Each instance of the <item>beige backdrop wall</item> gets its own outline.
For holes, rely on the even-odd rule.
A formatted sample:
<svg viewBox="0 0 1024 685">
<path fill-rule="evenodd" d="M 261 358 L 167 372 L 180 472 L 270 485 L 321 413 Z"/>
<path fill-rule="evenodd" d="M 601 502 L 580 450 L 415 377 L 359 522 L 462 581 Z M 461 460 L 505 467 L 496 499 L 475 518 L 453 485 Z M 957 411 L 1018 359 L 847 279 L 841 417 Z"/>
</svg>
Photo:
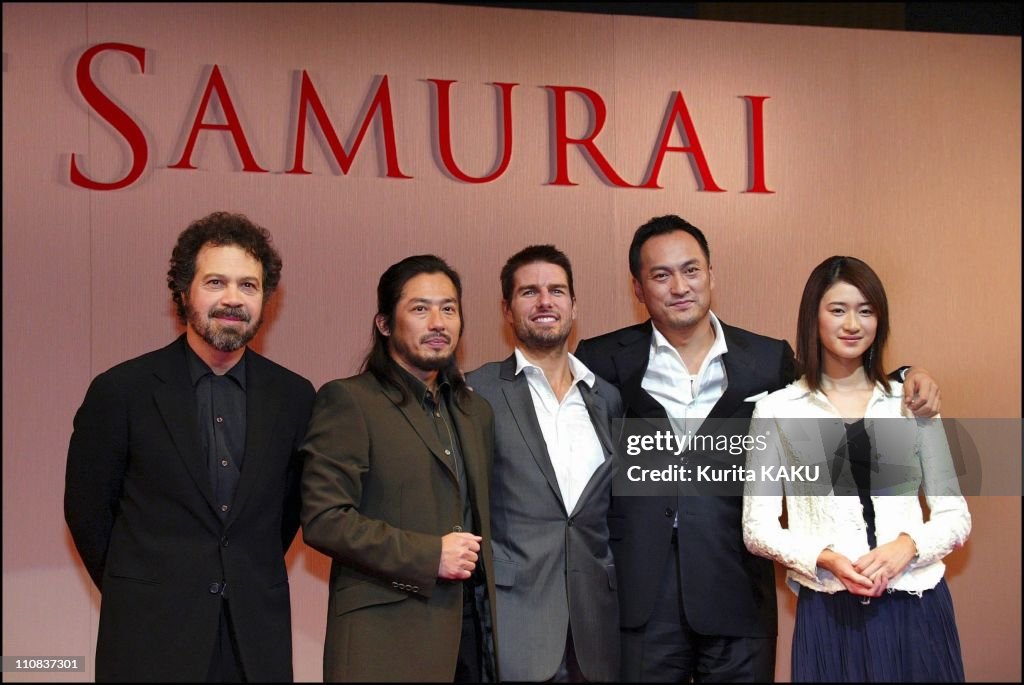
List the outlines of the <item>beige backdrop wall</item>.
<svg viewBox="0 0 1024 685">
<path fill-rule="evenodd" d="M 72 419 L 91 378 L 112 365 L 162 345 L 178 333 L 163 278 L 173 240 L 189 221 L 217 209 L 241 211 L 272 230 L 285 261 L 283 285 L 257 348 L 319 384 L 356 372 L 368 342 L 376 279 L 386 266 L 409 254 L 436 251 L 462 271 L 466 288 L 466 369 L 510 352 L 499 312 L 498 269 L 509 254 L 530 242 L 553 242 L 569 253 L 576 267 L 582 337 L 641 320 L 629 286 L 625 254 L 633 229 L 651 216 L 677 212 L 708 232 L 717 280 L 714 309 L 727 322 L 792 340 L 799 292 L 810 269 L 829 254 L 853 254 L 873 264 L 889 288 L 894 324 L 889 362 L 923 364 L 941 381 L 947 416 L 1021 418 L 1020 39 L 723 23 L 428 5 L 177 5 L 3 4 L 3 655 L 87 655 L 90 679 L 100 599 L 80 564 L 62 519 L 63 470 Z M 1020 680 L 1020 500 L 1016 497 L 975 497 L 972 541 L 949 560 L 969 679 Z M 631 185 L 643 180 L 672 96 L 682 92 L 719 192 L 701 192 L 685 155 L 668 153 L 657 189 L 618 188 L 604 182 L 574 146 L 567 154 L 572 187 L 552 186 L 552 85 L 592 88 L 607 104 L 607 121 L 596 145 Z M 322 135 L 306 138 L 306 175 L 288 174 L 295 137 L 297 83 L 305 69 L 346 146 L 381 75 L 389 78 L 400 168 L 410 179 L 385 178 L 379 125 L 373 126 L 347 175 L 332 164 Z M 75 84 L 75 67 L 86 48 L 109 41 L 145 48 L 145 71 L 127 54 L 109 53 L 95 63 L 91 77 L 142 129 L 151 155 L 139 180 L 118 191 L 85 190 L 69 182 L 70 155 L 94 180 L 111 181 L 125 176 L 133 159 L 124 138 L 92 111 Z M 290 552 L 297 679 L 319 680 L 328 560 L 298 542 Z M 443 172 L 434 149 L 431 79 L 453 79 L 454 155 L 467 174 L 486 175 L 500 156 L 495 82 L 513 82 L 513 151 L 507 173 L 487 185 L 457 182 Z M 218 65 L 256 159 L 269 173 L 243 173 L 228 133 L 203 131 L 193 157 L 194 171 L 175 169 L 213 65 Z M 745 95 L 769 96 L 764 105 L 765 179 L 773 194 L 743 192 L 750 183 Z M 786 678 L 794 601 L 780 585 L 780 678 Z M 568 96 L 568 136 L 583 136 L 592 122 L 583 98 Z M 224 121 L 215 107 L 206 121 Z"/>
</svg>

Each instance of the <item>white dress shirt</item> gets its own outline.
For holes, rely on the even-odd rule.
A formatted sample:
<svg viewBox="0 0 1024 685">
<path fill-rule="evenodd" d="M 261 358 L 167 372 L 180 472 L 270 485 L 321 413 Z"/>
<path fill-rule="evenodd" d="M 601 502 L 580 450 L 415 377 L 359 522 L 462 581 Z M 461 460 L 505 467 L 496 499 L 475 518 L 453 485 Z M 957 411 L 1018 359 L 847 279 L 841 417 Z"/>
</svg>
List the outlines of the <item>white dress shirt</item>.
<svg viewBox="0 0 1024 685">
<path fill-rule="evenodd" d="M 876 539 L 879 545 L 893 541 L 903 532 L 914 540 L 918 553 L 901 575 L 889 581 L 889 589 L 920 593 L 935 586 L 944 575 L 943 557 L 966 541 L 972 523 L 965 501 L 960 492 L 946 437 L 939 418 L 897 421 L 903 414 L 903 385 L 892 382 L 890 394 L 877 384 L 865 412 L 865 424 L 872 427 L 880 443 L 873 448 L 904 452 L 912 468 L 900 491 L 908 494 L 871 496 L 875 512 Z M 817 567 L 817 558 L 826 547 L 855 561 L 870 550 L 863 510 L 859 495 L 836 495 L 834 491 L 815 495 L 797 495 L 798 485 L 759 479 L 745 483 L 743 529 L 745 545 L 752 553 L 773 559 L 788 567 L 787 584 L 797 594 L 800 586 L 827 593 L 844 592 L 846 588 L 832 573 Z M 841 420 L 841 416 L 821 391 L 812 392 L 802 378 L 756 403 L 750 433 L 767 434 L 767 449 L 747 451 L 747 468 L 761 474 L 762 466 L 795 465 L 820 460 L 825 451 L 819 431 L 803 431 L 796 420 Z M 925 523 L 918 494 L 923 485 L 930 514 Z M 779 519 L 785 493 L 788 527 L 783 529 Z M 878 437 L 880 430 L 889 432 L 884 439 Z"/>
<path fill-rule="evenodd" d="M 526 359 L 518 347 L 515 351 L 516 374 L 525 373 L 537 418 L 541 429 L 567 514 L 571 514 L 587 484 L 596 470 L 605 460 L 605 454 L 577 384 L 582 382 L 593 388 L 596 379 L 594 374 L 570 353 L 569 364 L 574 381 L 560 403 L 542 369 Z"/>
<path fill-rule="evenodd" d="M 715 335 L 715 340 L 696 373 L 691 373 L 675 348 L 654 325 L 648 366 L 640 386 L 663 406 L 677 435 L 682 436 L 688 433 L 696 433 L 711 410 L 723 395 L 727 386 L 727 378 L 722 357 L 728 350 L 720 322 L 714 314 L 708 312 Z"/>
</svg>

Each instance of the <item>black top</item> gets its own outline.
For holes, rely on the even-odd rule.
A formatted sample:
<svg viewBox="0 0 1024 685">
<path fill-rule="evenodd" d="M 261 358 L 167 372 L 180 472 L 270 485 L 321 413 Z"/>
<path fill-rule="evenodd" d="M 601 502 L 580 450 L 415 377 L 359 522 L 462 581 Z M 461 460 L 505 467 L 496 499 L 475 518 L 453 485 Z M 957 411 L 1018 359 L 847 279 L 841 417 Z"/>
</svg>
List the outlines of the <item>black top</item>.
<svg viewBox="0 0 1024 685">
<path fill-rule="evenodd" d="M 196 400 L 198 431 L 202 453 L 206 455 L 208 471 L 218 513 L 223 521 L 228 516 L 238 484 L 244 459 L 246 436 L 246 404 L 245 355 L 223 375 L 216 375 L 201 358 L 186 344 L 189 369 Z"/>
<path fill-rule="evenodd" d="M 872 451 L 870 437 L 865 429 L 864 419 L 845 424 L 847 439 L 848 457 L 851 470 L 863 508 L 863 514 L 866 525 L 869 548 L 874 549 L 877 545 L 875 526 L 875 513 L 873 503 L 871 499 L 871 480 L 870 475 L 872 463 L 871 455 Z"/>
</svg>

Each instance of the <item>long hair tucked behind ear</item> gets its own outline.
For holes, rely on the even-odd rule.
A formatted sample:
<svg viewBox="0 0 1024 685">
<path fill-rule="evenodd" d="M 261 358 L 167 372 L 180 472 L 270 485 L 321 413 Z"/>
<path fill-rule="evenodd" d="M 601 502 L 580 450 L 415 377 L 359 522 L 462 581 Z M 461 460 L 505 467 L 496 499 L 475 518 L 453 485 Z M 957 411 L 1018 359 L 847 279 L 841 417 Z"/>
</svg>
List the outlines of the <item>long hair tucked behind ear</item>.
<svg viewBox="0 0 1024 685">
<path fill-rule="evenodd" d="M 834 256 L 825 260 L 812 271 L 804 288 L 799 310 L 797 328 L 797 348 L 796 352 L 798 373 L 804 376 L 810 389 L 816 391 L 821 389 L 822 363 L 822 345 L 819 332 L 819 308 L 826 291 L 838 282 L 848 283 L 859 290 L 873 309 L 877 320 L 877 327 L 874 341 L 862 358 L 863 368 L 868 379 L 874 383 L 880 383 L 888 393 L 891 388 L 884 372 L 882 357 L 889 333 L 889 316 L 887 298 L 884 288 L 877 274 L 863 261 L 853 257 Z"/>
<path fill-rule="evenodd" d="M 460 337 L 465 324 L 462 312 L 462 286 L 459 274 L 441 258 L 434 255 L 414 255 L 406 258 L 390 266 L 380 277 L 377 289 L 377 313 L 373 324 L 371 346 L 362 366 L 362 370 L 372 373 L 381 384 L 393 388 L 400 393 L 402 405 L 408 401 L 408 394 L 399 374 L 399 367 L 390 354 L 388 337 L 381 333 L 376 324 L 376 316 L 382 316 L 388 329 L 392 331 L 395 313 L 406 283 L 413 278 L 422 274 L 442 273 L 451 280 L 456 290 L 460 324 Z M 441 371 L 451 385 L 456 403 L 461 405 L 470 395 L 453 353 L 451 362 Z"/>
</svg>

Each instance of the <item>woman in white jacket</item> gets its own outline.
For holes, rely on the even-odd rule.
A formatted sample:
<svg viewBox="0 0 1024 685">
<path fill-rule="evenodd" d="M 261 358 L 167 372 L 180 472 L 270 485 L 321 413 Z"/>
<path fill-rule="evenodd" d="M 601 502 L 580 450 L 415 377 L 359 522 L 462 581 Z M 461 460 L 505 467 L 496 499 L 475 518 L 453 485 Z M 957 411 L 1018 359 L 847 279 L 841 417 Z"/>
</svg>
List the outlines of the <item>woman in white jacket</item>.
<svg viewBox="0 0 1024 685">
<path fill-rule="evenodd" d="M 887 299 L 880 278 L 860 259 L 836 256 L 826 260 L 813 270 L 803 292 L 798 319 L 797 356 L 801 379 L 757 402 L 750 430 L 759 440 L 748 454 L 743 517 L 744 541 L 750 551 L 788 566 L 787 583 L 799 596 L 792 654 L 793 681 L 964 681 L 964 674 L 951 597 L 945 582 L 943 557 L 967 539 L 971 518 L 960 492 L 944 432 L 938 419 L 914 419 L 904 408 L 902 385 L 884 377 L 881 355 L 889 332 Z M 917 493 L 923 488 L 930 515 L 925 522 Z M 787 528 L 780 525 L 785 494 Z"/>
</svg>

